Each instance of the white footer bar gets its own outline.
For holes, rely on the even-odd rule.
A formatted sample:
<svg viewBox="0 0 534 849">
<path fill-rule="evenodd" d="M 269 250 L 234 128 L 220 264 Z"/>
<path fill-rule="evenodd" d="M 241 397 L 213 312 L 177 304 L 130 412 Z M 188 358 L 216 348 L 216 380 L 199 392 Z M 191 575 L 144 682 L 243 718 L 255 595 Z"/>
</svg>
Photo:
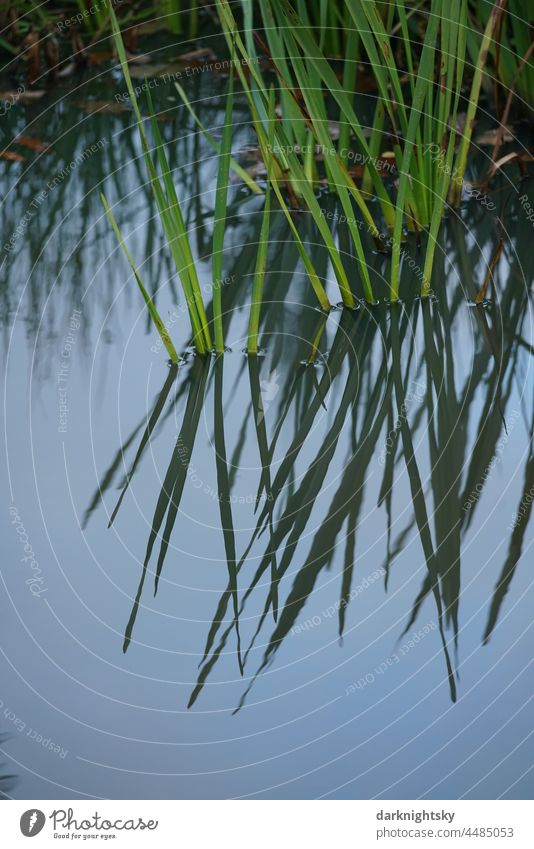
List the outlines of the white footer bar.
<svg viewBox="0 0 534 849">
<path fill-rule="evenodd" d="M 534 803 L 527 801 L 280 801 L 276 800 L 256 801 L 52 801 L 7 801 L 0 805 L 0 825 L 1 845 L 7 847 L 28 846 L 28 838 L 36 838 L 35 847 L 70 844 L 127 847 L 145 846 L 220 849 L 313 849 L 338 844 L 341 849 L 367 849 L 372 846 L 420 849 L 478 848 L 527 849 L 534 847 L 533 822 Z"/>
</svg>

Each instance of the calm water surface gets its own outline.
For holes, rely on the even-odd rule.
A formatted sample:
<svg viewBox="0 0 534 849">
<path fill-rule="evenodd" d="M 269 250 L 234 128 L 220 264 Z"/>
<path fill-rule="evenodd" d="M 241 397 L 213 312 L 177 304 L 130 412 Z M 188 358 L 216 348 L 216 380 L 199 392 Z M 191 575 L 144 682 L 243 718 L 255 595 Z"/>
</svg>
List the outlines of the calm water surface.
<svg viewBox="0 0 534 849">
<path fill-rule="evenodd" d="M 1 596 L 0 714 L 3 772 L 18 776 L 6 792 L 16 798 L 419 798 L 529 798 L 533 789 L 531 502 L 534 493 L 531 282 L 533 234 L 511 186 L 505 183 L 507 244 L 496 267 L 491 303 L 478 308 L 469 305 L 498 242 L 496 221 L 474 203 L 449 223 L 438 252 L 437 301 L 332 312 L 326 321 L 317 311 L 283 219 L 274 217 L 260 358 L 244 357 L 250 290 L 262 202 L 235 184 L 226 252 L 227 355 L 205 362 L 192 356 L 171 371 L 102 211 L 98 192 L 104 187 L 179 350 L 188 347 L 187 319 L 150 198 L 130 111 L 87 112 L 87 100 L 108 100 L 121 84 L 110 74 L 75 91 L 54 91 L 36 106 L 17 106 L 6 117 L 8 136 L 23 132 L 51 142 L 49 152 L 26 152 L 24 162 L 2 162 L 2 331 L 5 378 Z M 156 90 L 162 122 L 206 291 L 211 285 L 209 252 L 216 164 L 170 87 Z M 217 133 L 224 81 L 206 74 L 186 82 L 204 122 Z M 234 152 L 252 142 L 244 111 L 236 114 Z M 304 219 L 300 225 L 323 275 L 329 279 L 328 265 Z M 387 259 L 369 252 L 376 281 L 387 271 Z M 143 565 L 153 526 L 159 531 L 145 569 Z M 120 509 L 107 528 L 122 490 Z"/>
</svg>

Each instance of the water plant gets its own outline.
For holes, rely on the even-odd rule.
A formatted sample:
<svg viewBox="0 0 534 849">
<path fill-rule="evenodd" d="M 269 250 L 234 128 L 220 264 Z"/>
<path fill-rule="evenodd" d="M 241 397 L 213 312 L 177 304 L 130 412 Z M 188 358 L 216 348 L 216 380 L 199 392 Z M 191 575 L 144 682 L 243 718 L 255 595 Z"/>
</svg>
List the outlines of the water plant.
<svg viewBox="0 0 534 849">
<path fill-rule="evenodd" d="M 456 126 L 465 61 L 467 10 L 467 0 L 457 0 L 445 15 L 440 0 L 432 2 L 421 48 L 413 39 L 407 11 L 403 1 L 390 5 L 385 21 L 375 7 L 359 0 L 345 4 L 351 27 L 360 38 L 378 89 L 375 115 L 368 144 L 364 138 L 363 127 L 341 87 L 330 64 L 304 21 L 286 0 L 272 0 L 279 27 L 285 33 L 287 54 L 294 69 L 310 115 L 325 113 L 320 87 L 324 81 L 329 95 L 342 105 L 344 122 L 349 124 L 363 162 L 374 163 L 387 133 L 392 139 L 399 177 L 392 223 L 381 180 L 378 194 L 388 226 L 392 225 L 390 285 L 390 297 L 394 302 L 399 296 L 401 249 L 404 225 L 416 230 L 429 228 L 422 295 L 429 295 L 434 247 L 453 173 Z M 344 187 L 340 184 L 338 168 L 329 168 L 347 220 L 355 221 L 349 210 Z M 405 63 L 400 67 L 390 33 L 396 25 Z M 330 165 L 336 161 L 335 150 L 323 131 L 321 149 L 328 151 Z M 315 67 L 315 77 L 303 74 L 302 70 L 306 63 Z M 359 236 L 352 225 L 350 232 L 359 254 Z M 372 168 L 373 186 L 378 184 L 373 164 L 366 169 Z M 408 87 L 401 82 L 402 73 L 408 76 Z M 438 50 L 440 61 L 436 69 Z"/>
<path fill-rule="evenodd" d="M 282 645 L 309 613 L 316 589 L 335 562 L 340 567 L 337 634 L 348 640 L 352 632 L 354 587 L 367 541 L 366 509 L 378 509 L 385 517 L 383 573 L 386 592 L 395 579 L 395 560 L 409 544 L 422 552 L 412 601 L 400 634 L 408 634 L 430 602 L 435 622 L 435 636 L 441 645 L 442 680 L 454 700 L 457 687 L 457 650 L 461 635 L 461 587 L 471 562 L 464 556 L 477 515 L 484 519 L 483 497 L 488 471 L 513 420 L 510 415 L 519 358 L 525 366 L 532 351 L 526 342 L 528 293 L 517 282 L 523 270 L 513 249 L 505 242 L 492 270 L 506 322 L 502 325 L 498 311 L 481 304 L 465 309 L 465 294 L 474 300 L 487 266 L 479 257 L 492 252 L 495 233 L 478 208 L 480 245 L 472 243 L 466 222 L 455 218 L 444 232 L 434 265 L 438 286 L 448 293 L 438 301 L 415 299 L 383 309 L 340 310 L 329 316 L 307 309 L 297 324 L 303 340 L 289 368 L 281 368 L 276 407 L 266 416 L 262 381 L 285 360 L 279 343 L 265 357 L 249 356 L 237 370 L 236 383 L 223 383 L 223 356 L 211 361 L 199 359 L 179 370 L 171 369 L 145 421 L 134 428 L 104 474 L 102 484 L 89 505 L 87 518 L 117 475 L 121 453 L 134 451 L 112 520 L 124 498 L 149 442 L 165 432 L 156 423 L 172 424 L 178 400 L 187 399 L 180 427 L 182 442 L 175 444 L 165 485 L 157 484 L 158 504 L 149 538 L 162 534 L 158 581 L 169 566 L 166 553 L 179 519 L 198 428 L 198 408 L 210 390 L 213 396 L 214 458 L 222 537 L 220 562 L 227 572 L 206 638 L 197 679 L 188 703 L 194 705 L 230 648 L 235 647 L 240 671 L 253 669 L 247 687 L 274 661 Z M 482 625 L 481 640 L 492 639 L 525 548 L 533 470 L 532 451 L 526 451 L 522 481 L 517 493 L 517 513 Z M 258 464 L 255 521 L 240 547 L 232 505 L 238 502 L 240 453 L 250 436 L 257 445 Z M 237 304 L 249 295 L 256 264 L 256 242 L 265 220 L 265 212 L 247 240 L 246 262 L 231 293 Z M 454 350 L 456 322 L 473 322 L 473 354 L 467 369 Z M 240 427 L 228 428 L 225 398 L 235 398 L 240 380 L 245 382 L 249 367 Z M 278 243 L 284 230 L 284 212 L 271 210 L 271 234 Z M 270 295 L 286 295 L 274 257 Z M 125 645 L 130 644 L 142 596 L 133 605 Z M 280 322 L 266 309 L 264 331 L 280 331 Z M 228 320 L 248 332 L 247 316 L 233 310 Z M 324 250 L 314 247 L 313 264 L 323 272 Z M 385 445 L 381 472 L 376 479 L 377 446 Z M 309 360 L 320 360 L 328 353 L 328 368 L 309 368 Z M 525 431 L 531 435 L 534 424 L 525 404 Z M 285 246 L 296 262 L 299 253 L 290 239 Z M 310 437 L 318 427 L 324 428 L 316 445 Z M 186 470 L 175 463 L 179 452 Z M 170 399 L 170 388 L 177 384 L 175 397 Z M 398 480 L 405 474 L 406 491 Z M 377 499 L 369 504 L 369 490 Z M 166 510 L 174 515 L 165 523 Z"/>
<path fill-rule="evenodd" d="M 217 7 L 229 48 L 235 50 L 241 60 L 235 67 L 248 100 L 254 127 L 263 159 L 270 171 L 271 184 L 295 237 L 307 272 L 322 309 L 329 309 L 328 299 L 301 241 L 290 210 L 283 196 L 283 189 L 296 194 L 299 200 L 310 213 L 329 254 L 343 304 L 354 308 L 356 302 L 342 256 L 336 245 L 316 195 L 306 158 L 309 151 L 314 152 L 316 143 L 328 151 L 333 144 L 327 131 L 328 121 L 325 111 L 319 108 L 319 100 L 314 100 L 316 111 L 312 109 L 309 100 L 305 109 L 300 106 L 296 88 L 291 86 L 281 72 L 279 79 L 287 100 L 299 114 L 289 122 L 278 116 L 269 105 L 272 98 L 267 84 L 258 69 L 258 58 L 250 37 L 243 41 L 235 18 L 227 0 L 218 0 Z M 372 235 L 377 236 L 378 230 L 366 203 L 336 151 L 328 165 L 337 178 L 336 187 L 352 230 L 353 239 L 359 262 L 358 266 L 367 299 L 370 303 L 375 301 L 362 243 L 349 197 L 354 198 Z M 377 174 L 377 192 L 382 198 L 386 209 L 390 210 L 392 206 Z M 304 158 L 302 154 L 302 121 L 306 123 L 309 140 Z M 313 98 L 313 86 L 300 86 L 299 90 L 304 98 Z M 287 56 L 285 62 L 289 67 L 290 61 Z"/>
<path fill-rule="evenodd" d="M 493 5 L 475 63 L 467 101 L 467 114 L 464 131 L 459 133 L 459 114 L 466 82 L 466 53 L 469 28 L 467 0 L 456 0 L 446 9 L 442 0 L 432 0 L 427 9 L 408 9 L 402 0 L 388 6 L 384 14 L 379 7 L 359 0 L 338 4 L 335 12 L 346 29 L 342 84 L 325 50 L 324 11 L 314 29 L 307 3 L 284 0 L 262 0 L 259 4 L 270 61 L 279 86 L 280 112 L 275 131 L 276 150 L 274 174 L 281 171 L 311 215 L 328 249 L 345 306 L 352 305 L 340 250 L 325 231 L 320 207 L 310 193 L 316 173 L 301 152 L 322 154 L 329 190 L 335 195 L 347 223 L 367 302 L 373 303 L 374 295 L 361 234 L 362 220 L 370 237 L 380 236 L 376 217 L 364 195 L 372 190 L 379 201 L 381 214 L 390 237 L 380 243 L 391 248 L 389 287 L 391 301 L 398 301 L 405 227 L 420 235 L 426 231 L 421 296 L 429 296 L 436 244 L 447 202 L 457 207 L 460 201 L 484 68 L 504 6 L 500 0 Z M 244 38 L 227 0 L 218 0 L 217 7 L 227 42 L 238 50 L 249 74 L 240 71 L 241 82 L 247 93 L 264 160 L 271 154 L 262 142 L 267 112 L 267 86 L 261 74 L 252 31 L 253 11 L 251 3 L 244 0 Z M 369 140 L 354 104 L 354 71 L 357 58 L 365 58 L 378 90 Z M 378 151 L 392 143 L 399 181 L 392 199 L 376 167 Z M 365 163 L 365 176 L 360 190 L 346 168 L 347 142 L 352 135 L 358 160 Z M 327 101 L 339 107 L 340 140 L 337 146 L 331 135 Z"/>
<path fill-rule="evenodd" d="M 175 84 L 180 97 L 218 157 L 212 248 L 214 349 L 218 354 L 224 351 L 222 288 L 224 242 L 230 168 L 257 194 L 258 186 L 231 154 L 235 74 L 246 97 L 261 156 L 267 169 L 267 192 L 250 315 L 248 352 L 256 353 L 263 282 L 267 268 L 267 242 L 272 192 L 286 219 L 321 310 L 330 311 L 330 299 L 301 234 L 297 211 L 307 211 L 327 252 L 344 306 L 353 308 L 358 304 L 353 281 L 358 276 L 366 302 L 377 302 L 368 251 L 373 243 L 392 255 L 388 275 L 388 296 L 393 303 L 399 299 L 402 266 L 407 265 L 406 230 L 412 231 L 425 248 L 417 285 L 422 297 L 429 297 L 439 234 L 447 204 L 457 206 L 461 199 L 473 128 L 487 59 L 503 10 L 503 0 L 496 0 L 488 16 L 465 101 L 466 64 L 469 24 L 467 0 L 454 0 L 446 10 L 443 0 L 431 0 L 427 9 L 409 8 L 400 0 L 383 10 L 360 0 L 340 2 L 330 12 L 323 3 L 318 17 L 303 0 L 260 0 L 257 10 L 263 24 L 264 38 L 254 30 L 255 10 L 249 0 L 242 0 L 243 31 L 228 0 L 216 0 L 217 13 L 231 58 L 222 140 L 219 144 L 196 115 L 182 86 Z M 141 135 L 148 176 L 189 310 L 194 344 L 200 355 L 212 349 L 211 332 L 185 223 L 149 94 L 148 109 L 156 153 L 157 171 L 131 81 L 126 55 L 113 7 L 109 7 L 116 46 Z M 355 96 L 356 65 L 365 59 L 376 86 L 374 116 L 369 131 L 358 113 Z M 329 191 L 337 205 L 349 239 L 344 244 L 334 235 L 317 192 L 319 182 L 318 153 Z M 378 156 L 389 143 L 399 176 L 396 183 L 386 182 L 378 167 Z M 336 42 L 343 61 L 342 82 L 327 51 Z M 344 38 L 329 40 L 324 33 L 335 20 L 345 29 Z M 364 163 L 361 185 L 348 166 L 351 154 Z M 339 110 L 339 138 L 336 144 L 331 131 L 332 104 Z M 460 131 L 459 114 L 467 101 L 465 127 Z M 260 51 L 269 59 L 269 71 L 261 71 Z"/>
<path fill-rule="evenodd" d="M 117 52 L 136 119 L 143 150 L 145 165 L 160 219 L 182 288 L 190 319 L 194 346 L 200 355 L 208 353 L 212 347 L 211 334 L 207 317 L 196 266 L 184 218 L 174 184 L 160 131 L 154 113 L 150 92 L 146 91 L 151 126 L 156 150 L 156 162 L 155 162 L 131 78 L 126 54 L 115 12 L 110 4 L 109 10 Z"/>
</svg>

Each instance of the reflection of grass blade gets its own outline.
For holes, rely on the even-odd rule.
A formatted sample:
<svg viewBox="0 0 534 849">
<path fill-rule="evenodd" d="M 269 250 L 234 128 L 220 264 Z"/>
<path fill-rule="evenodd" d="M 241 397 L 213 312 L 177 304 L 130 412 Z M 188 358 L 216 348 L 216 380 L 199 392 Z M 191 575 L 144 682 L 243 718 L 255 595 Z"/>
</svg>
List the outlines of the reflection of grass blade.
<svg viewBox="0 0 534 849">
<path fill-rule="evenodd" d="M 117 471 L 120 467 L 125 453 L 141 429 L 143 422 L 141 421 L 128 438 L 121 446 L 117 452 L 111 464 L 99 482 L 96 490 L 84 514 L 82 521 L 82 530 L 86 527 L 90 517 L 102 499 L 104 494 L 110 486 Z"/>
<path fill-rule="evenodd" d="M 178 509 L 186 478 L 200 415 L 209 365 L 209 361 L 197 359 L 193 365 L 190 389 L 181 429 L 164 480 L 155 509 L 145 555 L 141 578 L 125 633 L 123 651 L 127 650 L 137 615 L 145 579 L 154 544 L 164 519 L 167 514 L 158 561 L 155 582 L 156 589 Z"/>
<path fill-rule="evenodd" d="M 260 384 L 259 362 L 257 357 L 253 356 L 249 358 L 249 371 L 253 416 L 261 464 L 261 477 L 256 500 L 258 504 L 264 489 L 266 494 L 267 502 L 270 507 L 273 503 L 270 469 L 270 456 Z M 273 604 L 273 615 L 276 622 L 278 614 L 278 582 L 276 553 L 273 549 L 271 553 L 271 596 Z M 269 531 L 272 535 L 273 523 L 273 512 L 271 508 L 268 515 Z"/>
<path fill-rule="evenodd" d="M 139 288 L 144 299 L 149 312 L 153 320 L 157 330 L 168 353 L 172 363 L 178 363 L 179 357 L 173 345 L 167 330 L 155 306 L 142 281 L 136 267 L 132 257 L 125 244 L 121 233 L 116 221 L 104 195 L 101 194 L 102 203 L 118 240 L 123 250 L 133 272 Z"/>
<path fill-rule="evenodd" d="M 508 555 L 494 590 L 492 601 L 483 638 L 484 645 L 488 642 L 498 620 L 502 605 L 508 591 L 522 553 L 524 538 L 532 510 L 532 494 L 534 490 L 534 454 L 531 453 L 525 469 L 524 483 L 518 516 L 512 532 L 509 547 Z"/>
<path fill-rule="evenodd" d="M 310 350 L 307 359 L 307 363 L 311 365 L 315 364 L 319 350 L 319 346 L 326 326 L 327 319 L 327 315 L 321 315 L 317 323 L 316 329 L 312 337 L 310 344 Z"/>
<path fill-rule="evenodd" d="M 109 520 L 108 527 L 111 527 L 117 514 L 132 477 L 136 469 L 143 452 L 159 419 L 159 418 L 177 374 L 177 369 L 174 365 L 169 371 L 164 386 L 159 394 L 154 407 L 142 436 L 141 440 L 129 473 L 128 473 L 118 500 Z"/>
<path fill-rule="evenodd" d="M 237 578 L 237 562 L 229 483 L 224 430 L 223 399 L 223 356 L 218 357 L 215 363 L 214 405 L 214 435 L 218 488 L 218 497 L 229 579 L 229 585 L 233 603 L 234 615 L 234 623 L 236 632 L 238 661 L 241 673 L 243 675 L 239 626 L 239 612 Z"/>
<path fill-rule="evenodd" d="M 450 691 L 452 700 L 456 701 L 456 685 L 445 636 L 443 622 L 443 608 L 440 591 L 439 578 L 423 490 L 414 450 L 409 424 L 405 415 L 400 415 L 401 431 L 402 442 L 416 520 L 438 613 L 438 624 L 446 661 Z M 406 409 L 405 395 L 401 371 L 399 328 L 399 309 L 393 304 L 391 319 L 392 365 L 397 406 L 399 412 Z"/>
<path fill-rule="evenodd" d="M 237 711 L 241 708 L 256 678 L 267 666 L 291 629 L 313 590 L 321 570 L 329 565 L 335 551 L 337 539 L 346 518 L 353 510 L 358 514 L 363 498 L 366 472 L 371 461 L 378 435 L 382 427 L 387 408 L 383 398 L 384 382 L 386 394 L 391 390 L 391 381 L 386 381 L 385 363 L 373 391 L 372 403 L 368 406 L 365 425 L 362 429 L 362 444 L 348 464 L 320 529 L 315 535 L 306 561 L 297 574 L 282 611 L 277 625 L 271 636 L 258 671 L 241 699 Z M 337 444 L 337 440 L 349 408 L 342 403 L 337 414 L 326 449 L 315 459 L 302 482 L 301 491 L 295 494 L 295 501 L 306 506 L 309 515 L 320 490 Z M 288 569 L 295 549 L 303 530 L 301 517 L 304 510 L 294 511 L 295 527 L 289 538 L 279 569 L 281 575 Z M 354 399 L 354 370 L 351 371 L 344 395 L 344 401 Z"/>
</svg>

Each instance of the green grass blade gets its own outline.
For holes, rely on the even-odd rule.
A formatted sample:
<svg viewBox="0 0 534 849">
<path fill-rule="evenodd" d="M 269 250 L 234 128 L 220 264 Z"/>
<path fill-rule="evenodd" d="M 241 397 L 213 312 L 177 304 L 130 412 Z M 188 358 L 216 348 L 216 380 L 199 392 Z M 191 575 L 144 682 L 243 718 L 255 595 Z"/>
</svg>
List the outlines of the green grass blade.
<svg viewBox="0 0 534 849">
<path fill-rule="evenodd" d="M 461 199 L 462 181 L 465 173 L 474 122 L 479 100 L 483 74 L 497 24 L 506 4 L 506 0 L 496 0 L 491 11 L 480 46 L 472 82 L 466 117 L 465 128 L 458 151 L 455 169 L 459 179 L 454 185 L 451 194 L 451 203 L 455 206 L 459 206 Z"/>
<path fill-rule="evenodd" d="M 142 281 L 133 259 L 124 241 L 120 230 L 113 214 L 104 195 L 101 192 L 101 198 L 105 211 L 114 231 L 118 241 L 129 263 L 132 270 L 151 317 L 166 349 L 168 353 L 172 363 L 176 364 L 180 358 L 174 347 L 164 323 L 161 318 L 155 306 Z"/>
<path fill-rule="evenodd" d="M 179 207 L 177 199 L 173 208 L 171 198 L 167 201 L 153 162 L 149 144 L 130 73 L 125 50 L 118 22 L 111 4 L 108 5 L 114 40 L 125 81 L 136 119 L 143 149 L 145 162 L 158 210 L 175 265 L 181 281 L 189 313 L 195 344 L 200 355 L 206 353 L 202 323 L 197 307 L 197 300 L 192 289 L 189 271 L 192 256 L 188 257 L 183 250 L 184 243 L 183 236 L 186 227 L 177 225 L 177 211 Z M 158 156 L 161 163 L 163 154 L 163 145 L 158 145 Z M 156 132 L 160 133 L 155 120 Z"/>
<path fill-rule="evenodd" d="M 226 222 L 226 213 L 231 152 L 233 108 L 233 66 L 232 64 L 229 80 L 222 141 L 216 189 L 213 234 L 213 309 L 215 344 L 216 353 L 224 353 L 224 340 L 222 310 L 222 289 L 224 241 Z"/>
<path fill-rule="evenodd" d="M 163 141 L 155 115 L 150 92 L 147 87 L 147 97 L 152 128 L 156 146 L 156 151 L 170 211 L 173 218 L 177 237 L 184 263 L 180 275 L 183 284 L 184 276 L 188 277 L 190 290 L 192 294 L 199 319 L 204 343 L 208 351 L 212 346 L 211 337 L 195 263 L 185 223 L 167 158 Z"/>
<path fill-rule="evenodd" d="M 402 164 L 398 164 L 400 176 L 398 189 L 393 238 L 391 269 L 390 296 L 392 301 L 398 300 L 400 275 L 400 256 L 404 215 L 406 203 L 410 188 L 410 167 L 419 127 L 420 118 L 427 93 L 427 87 L 433 85 L 433 72 L 436 40 L 439 26 L 439 15 L 435 13 L 430 16 L 425 36 L 410 112 L 402 159 Z M 433 3 L 433 11 L 436 11 Z"/>
<path fill-rule="evenodd" d="M 267 261 L 269 229 L 270 223 L 270 191 L 266 192 L 258 249 L 256 265 L 255 269 L 250 312 L 248 334 L 248 344 L 247 349 L 249 354 L 258 354 L 258 339 L 259 323 Z"/>
</svg>

